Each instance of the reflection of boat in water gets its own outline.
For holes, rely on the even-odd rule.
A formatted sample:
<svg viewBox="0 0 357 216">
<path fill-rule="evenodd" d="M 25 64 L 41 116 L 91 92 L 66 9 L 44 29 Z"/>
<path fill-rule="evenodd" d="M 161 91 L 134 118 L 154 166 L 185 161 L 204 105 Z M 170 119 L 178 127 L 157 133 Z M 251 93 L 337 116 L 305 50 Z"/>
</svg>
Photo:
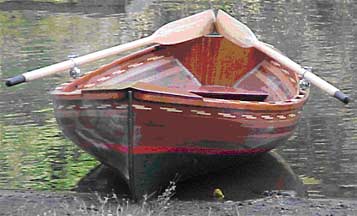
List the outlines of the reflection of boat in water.
<svg viewBox="0 0 357 216">
<path fill-rule="evenodd" d="M 66 85 L 57 88 L 53 93 L 56 118 L 65 135 L 83 149 L 93 155 L 101 162 L 114 168 L 120 173 L 129 185 L 132 194 L 136 199 L 158 190 L 163 187 L 178 174 L 183 179 L 227 167 L 239 160 L 269 151 L 289 138 L 298 122 L 301 110 L 308 97 L 308 92 L 299 88 L 299 78 L 296 73 L 283 67 L 279 62 L 253 47 L 249 48 L 240 47 L 224 37 L 215 35 L 202 37 L 172 45 L 161 45 L 148 48 L 115 61 Z"/>
<path fill-rule="evenodd" d="M 215 188 L 220 188 L 224 193 L 227 200 L 240 200 L 253 199 L 263 197 L 265 191 L 294 191 L 300 196 L 305 196 L 305 189 L 301 181 L 288 164 L 279 154 L 273 151 L 266 154 L 261 155 L 246 163 L 237 163 L 228 168 L 224 169 L 205 175 L 193 178 L 182 182 L 178 182 L 176 188 L 175 197 L 181 200 L 212 200 L 212 193 Z M 125 182 L 113 169 L 103 165 L 99 165 L 79 181 L 75 190 L 81 192 L 87 192 L 96 191 L 100 193 L 110 193 L 114 191 L 120 196 L 129 196 L 129 188 Z"/>
<path fill-rule="evenodd" d="M 265 154 L 260 155 L 251 160 L 241 163 L 237 163 L 226 169 L 211 174 L 196 178 L 178 185 L 177 190 L 177 197 L 180 199 L 186 199 L 188 200 L 192 198 L 199 199 L 211 199 L 208 196 L 212 194 L 214 188 L 220 188 L 224 193 L 226 199 L 231 200 L 242 200 L 259 198 L 264 196 L 264 192 L 281 191 L 293 191 L 299 196 L 305 196 L 305 189 L 300 179 L 293 171 L 289 165 L 279 154 L 274 151 L 272 151 Z"/>
</svg>

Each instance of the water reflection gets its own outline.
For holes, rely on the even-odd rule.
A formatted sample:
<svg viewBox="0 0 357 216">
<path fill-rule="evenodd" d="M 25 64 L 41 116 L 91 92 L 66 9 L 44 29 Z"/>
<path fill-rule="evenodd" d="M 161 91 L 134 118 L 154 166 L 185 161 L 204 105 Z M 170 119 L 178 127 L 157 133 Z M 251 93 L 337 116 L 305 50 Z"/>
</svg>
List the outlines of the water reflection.
<svg viewBox="0 0 357 216">
<path fill-rule="evenodd" d="M 0 3 L 0 10 L 5 11 L 22 10 L 45 11 L 52 13 L 72 13 L 95 14 L 101 14 L 101 15 L 121 13 L 125 11 L 125 5 L 129 2 L 125 1 L 107 1 L 85 0 L 78 0 L 76 1 L 61 1 L 48 1 L 49 2 L 43 1 L 7 1 Z"/>
<path fill-rule="evenodd" d="M 264 192 L 281 191 L 292 191 L 300 196 L 305 196 L 305 191 L 302 182 L 280 155 L 275 152 L 271 152 L 267 154 L 260 156 L 249 162 L 236 164 L 229 168 L 205 175 L 189 179 L 183 182 L 178 182 L 176 185 L 175 198 L 182 200 L 215 200 L 212 195 L 215 188 L 220 188 L 223 192 L 226 200 L 244 200 L 265 197 Z M 119 196 L 128 197 L 128 187 L 124 181 L 110 169 L 105 166 L 101 165 L 94 169 L 81 179 L 76 187 L 76 191 L 83 192 L 92 192 L 107 193 L 116 192 Z"/>
<path fill-rule="evenodd" d="M 13 189 L 28 188 L 35 189 L 58 190 L 67 190 L 71 189 L 79 178 L 88 172 L 91 168 L 97 164 L 91 157 L 80 151 L 69 142 L 64 140 L 58 130 L 54 119 L 50 118 L 43 122 L 42 126 L 35 123 L 31 123 L 11 125 L 1 124 L 1 141 L 0 164 L 1 168 L 0 173 L 0 188 Z M 27 115 L 20 116 L 9 116 L 4 118 L 19 118 Z"/>
<path fill-rule="evenodd" d="M 103 7 L 92 7 L 78 4 L 70 7 L 60 4 L 43 7 L 28 6 L 26 10 L 13 2 L 0 4 L 0 80 L 23 72 L 64 60 L 68 54 L 85 54 L 149 35 L 156 29 L 167 22 L 210 8 L 223 9 L 248 24 L 261 39 L 274 45 L 296 61 L 315 68 L 315 73 L 336 84 L 352 98 L 356 98 L 356 93 L 353 89 L 357 82 L 354 72 L 357 62 L 357 28 L 355 28 L 357 9 L 352 1 L 297 1 L 207 0 L 193 1 L 189 0 L 115 1 L 99 1 Z M 0 85 L 0 188 L 71 189 L 81 177 L 97 164 L 95 160 L 64 139 L 53 118 L 51 98 L 48 93 L 55 85 L 68 79 L 67 75 L 59 75 L 9 89 Z M 313 87 L 311 99 L 305 107 L 302 120 L 293 137 L 277 150 L 285 159 L 305 184 L 311 197 L 342 197 L 353 198 L 357 196 L 357 149 L 355 145 L 357 141 L 357 103 L 352 103 L 345 107 Z M 107 59 L 82 68 L 84 72 L 111 60 Z M 27 4 L 47 5 L 36 1 L 23 1 Z M 110 2 L 114 2 L 118 5 L 112 7 Z"/>
</svg>

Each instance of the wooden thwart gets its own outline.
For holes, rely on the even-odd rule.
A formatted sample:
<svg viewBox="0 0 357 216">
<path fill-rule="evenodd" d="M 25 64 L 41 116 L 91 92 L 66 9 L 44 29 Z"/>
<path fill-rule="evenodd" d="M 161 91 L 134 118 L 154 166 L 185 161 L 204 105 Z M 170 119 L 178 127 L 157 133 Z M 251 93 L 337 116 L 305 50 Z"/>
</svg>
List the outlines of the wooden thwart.
<svg viewBox="0 0 357 216">
<path fill-rule="evenodd" d="M 254 101 L 264 101 L 268 96 L 269 95 L 265 92 L 261 91 L 254 91 L 238 88 L 229 87 L 225 86 L 209 85 L 205 85 L 200 87 L 200 88 L 195 90 L 191 90 L 190 92 L 201 96 L 204 97 L 220 99 L 233 100 Z"/>
</svg>

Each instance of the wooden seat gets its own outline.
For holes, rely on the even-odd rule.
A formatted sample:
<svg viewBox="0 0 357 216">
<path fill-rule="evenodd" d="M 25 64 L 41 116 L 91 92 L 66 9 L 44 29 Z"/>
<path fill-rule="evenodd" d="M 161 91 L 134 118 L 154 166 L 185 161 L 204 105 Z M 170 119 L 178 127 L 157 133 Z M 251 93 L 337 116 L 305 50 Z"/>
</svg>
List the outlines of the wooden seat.
<svg viewBox="0 0 357 216">
<path fill-rule="evenodd" d="M 208 85 L 203 85 L 197 89 L 191 90 L 189 91 L 192 93 L 199 95 L 203 97 L 222 99 L 233 100 L 254 101 L 264 101 L 268 96 L 267 92 L 261 91 L 253 91 L 240 88 L 235 88 L 226 86 Z"/>
</svg>

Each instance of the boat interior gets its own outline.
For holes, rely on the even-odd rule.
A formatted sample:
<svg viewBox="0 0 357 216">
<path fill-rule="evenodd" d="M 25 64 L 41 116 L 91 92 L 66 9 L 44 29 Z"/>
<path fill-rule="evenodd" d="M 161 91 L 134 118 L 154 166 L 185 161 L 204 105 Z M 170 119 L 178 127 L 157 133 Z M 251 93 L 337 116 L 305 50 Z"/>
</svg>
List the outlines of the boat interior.
<svg viewBox="0 0 357 216">
<path fill-rule="evenodd" d="M 61 91 L 69 92 L 77 90 L 102 89 L 120 89 L 124 86 L 133 86 L 142 84 L 147 91 L 175 92 L 179 92 L 187 97 L 191 96 L 229 100 L 256 101 L 260 102 L 285 101 L 295 98 L 299 95 L 299 77 L 293 72 L 286 69 L 277 62 L 255 48 L 242 48 L 219 35 L 212 35 L 199 38 L 175 45 L 158 45 L 143 50 L 117 60 L 94 71 L 76 80 Z"/>
</svg>

